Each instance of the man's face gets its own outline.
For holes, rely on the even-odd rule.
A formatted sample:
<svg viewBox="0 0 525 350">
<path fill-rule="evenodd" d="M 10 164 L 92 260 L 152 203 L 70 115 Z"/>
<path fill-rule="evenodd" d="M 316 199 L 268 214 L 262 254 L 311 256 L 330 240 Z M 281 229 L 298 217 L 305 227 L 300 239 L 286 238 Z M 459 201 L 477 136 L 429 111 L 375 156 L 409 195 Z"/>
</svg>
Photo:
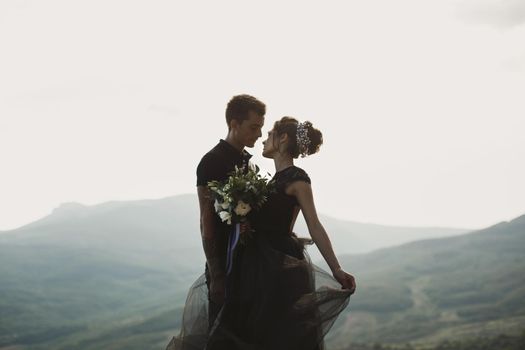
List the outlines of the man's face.
<svg viewBox="0 0 525 350">
<path fill-rule="evenodd" d="M 244 120 L 239 125 L 236 121 L 232 123 L 237 141 L 246 147 L 254 147 L 255 143 L 262 135 L 261 129 L 264 125 L 264 116 L 261 116 L 254 112 L 250 110 L 248 119 Z"/>
</svg>

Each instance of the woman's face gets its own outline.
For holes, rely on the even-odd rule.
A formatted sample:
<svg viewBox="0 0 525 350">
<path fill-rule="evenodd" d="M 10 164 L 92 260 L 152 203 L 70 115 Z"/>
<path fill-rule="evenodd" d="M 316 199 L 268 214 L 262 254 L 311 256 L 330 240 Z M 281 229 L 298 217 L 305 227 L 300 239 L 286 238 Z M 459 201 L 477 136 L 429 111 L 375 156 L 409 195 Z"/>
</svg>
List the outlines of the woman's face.
<svg viewBox="0 0 525 350">
<path fill-rule="evenodd" d="M 279 140 L 274 140 L 275 133 L 273 129 L 268 132 L 268 134 L 267 139 L 263 141 L 263 151 L 262 153 L 263 157 L 269 158 L 273 158 L 275 153 L 278 152 L 278 142 L 274 142 Z"/>
</svg>

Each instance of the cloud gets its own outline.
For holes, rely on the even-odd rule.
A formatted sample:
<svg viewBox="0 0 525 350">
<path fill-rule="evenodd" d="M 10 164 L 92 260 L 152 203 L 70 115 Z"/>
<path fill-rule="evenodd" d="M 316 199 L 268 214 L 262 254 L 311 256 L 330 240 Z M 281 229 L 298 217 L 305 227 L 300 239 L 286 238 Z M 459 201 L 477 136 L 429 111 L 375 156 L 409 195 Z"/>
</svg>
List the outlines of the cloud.
<svg viewBox="0 0 525 350">
<path fill-rule="evenodd" d="M 525 71 L 525 54 L 521 56 L 516 56 L 508 59 L 506 60 L 502 63 L 502 67 L 508 71 L 519 72 Z"/>
<path fill-rule="evenodd" d="M 507 28 L 511 28 L 525 24 L 525 0 L 466 0 L 458 7 L 459 16 L 468 22 L 491 25 L 492 26 L 505 29 Z"/>
<path fill-rule="evenodd" d="M 179 117 L 181 116 L 180 111 L 176 108 L 172 106 L 166 105 L 162 105 L 152 104 L 148 106 L 148 111 L 153 111 L 151 112 L 159 113 L 168 117 Z"/>
</svg>

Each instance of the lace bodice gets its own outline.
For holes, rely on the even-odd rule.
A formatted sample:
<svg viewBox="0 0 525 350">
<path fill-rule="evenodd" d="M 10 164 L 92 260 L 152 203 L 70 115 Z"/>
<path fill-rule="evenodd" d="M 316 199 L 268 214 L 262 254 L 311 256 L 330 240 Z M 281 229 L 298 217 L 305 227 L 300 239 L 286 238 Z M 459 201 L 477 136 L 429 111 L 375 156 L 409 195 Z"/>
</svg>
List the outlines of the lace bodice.
<svg viewBox="0 0 525 350">
<path fill-rule="evenodd" d="M 285 192 L 288 185 L 296 181 L 304 181 L 311 184 L 310 178 L 304 170 L 294 165 L 276 173 L 272 179 L 275 180 L 276 192 L 271 194 L 267 201 L 261 210 L 257 213 L 254 224 L 256 231 L 264 231 L 268 234 L 275 235 L 289 235 L 291 232 L 291 225 L 296 207 L 298 203 L 295 196 L 287 195 Z"/>
</svg>

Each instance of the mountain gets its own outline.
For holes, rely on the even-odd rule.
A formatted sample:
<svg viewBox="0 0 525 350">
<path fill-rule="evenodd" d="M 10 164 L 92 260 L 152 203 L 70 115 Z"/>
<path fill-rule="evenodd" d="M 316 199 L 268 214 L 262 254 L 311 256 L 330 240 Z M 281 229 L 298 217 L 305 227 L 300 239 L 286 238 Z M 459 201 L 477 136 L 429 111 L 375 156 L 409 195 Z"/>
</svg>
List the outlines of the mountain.
<svg viewBox="0 0 525 350">
<path fill-rule="evenodd" d="M 366 223 L 360 223 L 351 221 L 336 219 L 326 215 L 321 214 L 320 219 L 329 235 L 336 254 L 365 253 L 381 248 L 399 245 L 405 243 L 422 239 L 445 237 L 457 235 L 472 231 L 465 229 L 438 227 L 415 227 L 389 226 Z M 308 231 L 307 226 L 302 215 L 299 215 L 294 230 L 299 236 L 308 236 Z M 322 255 L 314 246 L 309 252 L 313 261 L 322 260 Z"/>
<path fill-rule="evenodd" d="M 193 203 L 194 196 L 178 196 L 164 199 L 128 202 L 111 202 L 89 207 L 70 203 L 57 208 L 51 215 L 15 230 L 4 232 L 0 237 L 0 346 L 14 343 L 41 344 L 51 341 L 55 344 L 63 337 L 106 325 L 112 327 L 139 321 L 169 307 L 174 307 L 183 303 L 189 281 L 203 271 L 204 259 L 200 245 L 196 209 Z"/>
<path fill-rule="evenodd" d="M 345 335 L 340 344 L 347 342 L 374 342 L 397 343 L 410 342 L 414 345 L 436 343 L 448 339 L 482 336 L 495 336 L 503 332 L 515 334 L 525 329 L 525 215 L 508 222 L 502 222 L 482 230 L 456 237 L 422 240 L 397 247 L 381 249 L 365 255 L 346 256 L 341 259 L 342 264 L 355 274 L 358 281 L 358 290 L 354 296 L 337 332 Z"/>
<path fill-rule="evenodd" d="M 155 349 L 168 340 L 175 331 L 180 318 L 180 310 L 191 282 L 204 270 L 204 260 L 198 230 L 198 205 L 195 195 L 183 195 L 154 200 L 123 202 L 110 202 L 92 206 L 70 203 L 63 204 L 47 217 L 16 229 L 0 233 L 0 347 L 19 344 L 28 349 Z M 359 292 L 352 298 L 348 315 L 343 316 L 330 335 L 332 344 L 346 345 L 347 341 L 375 339 L 374 334 L 389 342 L 402 341 L 409 338 L 397 339 L 384 334 L 392 317 L 399 317 L 413 308 L 413 296 L 419 286 L 430 288 L 417 278 L 427 278 L 438 271 L 413 271 L 406 267 L 421 263 L 421 249 L 410 248 L 414 244 L 429 244 L 428 249 L 442 246 L 441 240 L 465 239 L 468 235 L 457 235 L 466 230 L 398 228 L 342 221 L 323 216 L 322 221 L 330 233 L 337 252 L 357 252 L 390 244 L 398 245 L 410 237 L 453 236 L 402 245 L 365 254 L 342 256 L 341 260 L 349 270 L 355 273 L 359 282 Z M 386 284 L 378 281 L 389 281 L 401 271 L 413 273 Z M 362 320 L 374 320 L 374 326 L 358 332 L 360 325 L 369 325 Z M 452 248 L 456 241 L 449 241 L 443 248 Z M 465 264 L 479 258 L 470 254 Z M 299 224 L 295 232 L 305 233 Z M 360 236 L 361 244 L 351 244 Z M 427 303 L 428 298 L 419 300 L 420 305 Z M 509 267 L 494 263 L 505 271 Z M 414 288 L 413 277 L 419 282 Z M 496 317 L 508 317 L 505 312 Z M 431 260 L 429 268 L 438 261 Z M 460 275 L 455 282 L 463 281 Z"/>
<path fill-rule="evenodd" d="M 94 247 L 113 251 L 115 246 L 124 245 L 126 253 L 130 253 L 139 248 L 139 254 L 144 253 L 144 249 L 153 249 L 160 253 L 181 247 L 186 251 L 190 248 L 199 250 L 192 252 L 203 257 L 201 251 L 198 216 L 198 201 L 195 194 L 187 194 L 151 200 L 125 201 L 113 201 L 91 206 L 87 206 L 72 202 L 62 204 L 49 215 L 41 219 L 10 231 L 0 231 L 0 242 L 15 242 L 19 244 L 41 244 L 57 246 Z M 366 224 L 337 219 L 321 214 L 321 219 L 330 236 L 338 254 L 369 252 L 379 248 L 396 245 L 419 239 L 452 236 L 468 232 L 468 229 L 429 227 L 401 227 Z M 308 231 L 303 216 L 299 215 L 294 231 L 303 236 L 308 236 Z M 316 252 L 312 252 L 314 257 L 322 257 Z"/>
</svg>

